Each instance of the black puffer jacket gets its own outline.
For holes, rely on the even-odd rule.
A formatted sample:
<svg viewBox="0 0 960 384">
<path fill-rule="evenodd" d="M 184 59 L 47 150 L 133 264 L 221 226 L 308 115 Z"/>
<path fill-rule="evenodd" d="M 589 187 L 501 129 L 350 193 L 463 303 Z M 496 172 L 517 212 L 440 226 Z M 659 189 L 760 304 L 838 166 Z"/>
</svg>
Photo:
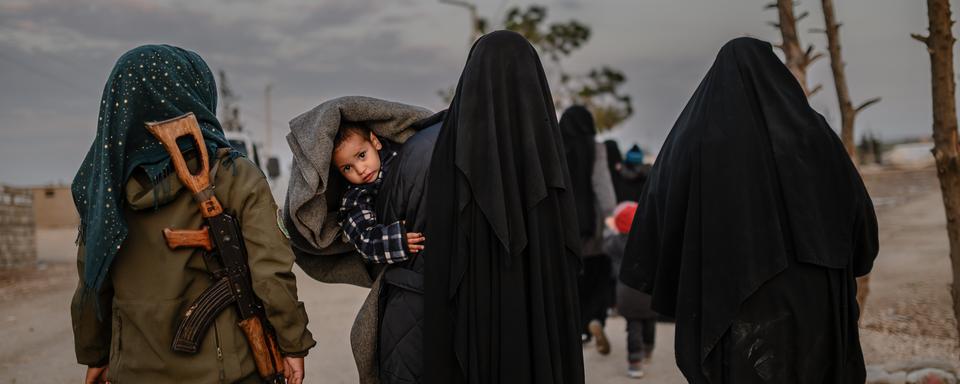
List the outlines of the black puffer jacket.
<svg viewBox="0 0 960 384">
<path fill-rule="evenodd" d="M 429 237 L 424 250 L 403 264 L 388 266 L 384 276 L 384 283 L 380 298 L 380 329 L 378 347 L 380 383 L 419 383 L 422 375 L 423 280 L 423 257 L 429 253 Z M 386 223 L 404 219 L 407 232 L 424 232 L 426 225 L 426 186 L 431 155 L 442 123 L 443 112 L 419 122 L 426 127 L 404 143 L 399 152 L 391 171 L 387 174 L 377 200 L 376 212 L 380 221 Z"/>
</svg>

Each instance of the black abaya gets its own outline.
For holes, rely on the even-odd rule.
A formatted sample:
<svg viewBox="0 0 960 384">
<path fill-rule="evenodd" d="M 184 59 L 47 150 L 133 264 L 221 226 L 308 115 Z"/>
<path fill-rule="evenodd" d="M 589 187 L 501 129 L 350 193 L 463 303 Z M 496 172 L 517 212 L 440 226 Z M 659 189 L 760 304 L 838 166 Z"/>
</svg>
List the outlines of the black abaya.
<svg viewBox="0 0 960 384">
<path fill-rule="evenodd" d="M 595 140 L 596 131 L 592 114 L 583 106 L 575 105 L 566 109 L 560 119 L 559 124 L 564 146 L 568 169 L 571 178 L 573 194 L 580 234 L 583 238 L 590 238 L 596 234 L 597 222 L 596 194 L 593 189 L 593 178 L 596 147 Z"/>
<path fill-rule="evenodd" d="M 622 282 L 653 294 L 653 309 L 676 319 L 676 354 L 679 368 L 692 383 L 809 382 L 862 382 L 864 368 L 858 337 L 854 277 L 868 273 L 878 250 L 876 219 L 870 199 L 857 172 L 833 130 L 810 106 L 798 83 L 765 42 L 744 37 L 727 43 L 672 128 L 647 181 L 630 237 L 621 272 Z M 802 370 L 803 376 L 773 373 Z"/>
<path fill-rule="evenodd" d="M 594 189 L 594 174 L 597 146 L 595 142 L 596 130 L 593 116 L 585 106 L 573 105 L 564 111 L 559 121 L 559 125 L 565 150 L 567 165 L 572 184 L 573 196 L 581 239 L 585 245 L 598 235 L 598 219 L 597 194 Z M 580 298 L 581 318 L 581 334 L 590 335 L 589 323 L 595 320 L 605 324 L 608 309 L 613 305 L 615 281 L 612 276 L 610 258 L 604 254 L 584 254 L 583 267 L 578 277 L 578 289 Z"/>
<path fill-rule="evenodd" d="M 614 188 L 617 203 L 624 202 L 622 191 L 623 187 L 623 179 L 620 173 L 620 169 L 624 166 L 623 161 L 623 156 L 616 141 L 612 140 L 607 140 L 603 142 L 606 149 L 606 153 L 608 169 L 610 173 Z M 635 199 L 631 201 L 637 201 Z"/>
<path fill-rule="evenodd" d="M 538 56 L 532 46 L 519 34 L 499 30 L 482 37 L 472 49 L 438 139 L 431 163 L 428 196 L 431 203 L 427 225 L 429 255 L 424 257 L 426 265 L 424 347 L 427 383 L 584 383 L 582 354 L 578 328 L 579 317 L 575 277 L 579 266 L 579 238 L 564 153 L 551 96 Z"/>
</svg>

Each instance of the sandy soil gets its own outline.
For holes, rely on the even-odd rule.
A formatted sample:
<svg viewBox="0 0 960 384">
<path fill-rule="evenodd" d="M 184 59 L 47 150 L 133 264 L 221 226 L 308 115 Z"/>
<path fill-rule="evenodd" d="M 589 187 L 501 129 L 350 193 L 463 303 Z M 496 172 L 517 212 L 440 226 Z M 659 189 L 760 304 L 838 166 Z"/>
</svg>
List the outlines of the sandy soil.
<svg viewBox="0 0 960 384">
<path fill-rule="evenodd" d="M 891 362 L 930 359 L 953 363 L 955 368 L 960 368 L 960 349 L 950 295 L 951 269 L 941 194 L 934 170 L 887 172 L 866 175 L 865 179 L 877 205 L 880 224 L 880 239 L 881 249 L 871 276 L 871 289 L 861 321 L 861 340 L 867 364 L 886 364 Z"/>
</svg>

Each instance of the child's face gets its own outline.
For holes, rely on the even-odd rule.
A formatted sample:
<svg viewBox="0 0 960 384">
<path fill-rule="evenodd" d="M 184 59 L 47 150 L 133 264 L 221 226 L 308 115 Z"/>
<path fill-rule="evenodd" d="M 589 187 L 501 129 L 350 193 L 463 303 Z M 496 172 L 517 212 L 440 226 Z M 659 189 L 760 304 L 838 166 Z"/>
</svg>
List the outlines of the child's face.
<svg viewBox="0 0 960 384">
<path fill-rule="evenodd" d="M 383 146 L 372 132 L 369 137 L 365 138 L 360 134 L 351 134 L 342 141 L 335 149 L 333 155 L 333 162 L 341 174 L 352 184 L 366 184 L 375 181 L 378 176 L 381 165 L 378 152 Z"/>
</svg>

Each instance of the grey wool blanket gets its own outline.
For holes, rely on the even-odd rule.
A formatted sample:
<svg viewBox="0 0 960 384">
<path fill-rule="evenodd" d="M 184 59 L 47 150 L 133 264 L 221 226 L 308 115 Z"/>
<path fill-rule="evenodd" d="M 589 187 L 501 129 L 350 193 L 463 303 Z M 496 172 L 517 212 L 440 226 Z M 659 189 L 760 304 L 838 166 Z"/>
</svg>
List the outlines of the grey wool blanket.
<svg viewBox="0 0 960 384">
<path fill-rule="evenodd" d="M 287 140 L 293 154 L 293 164 L 284 209 L 284 221 L 296 250 L 312 255 L 333 257 L 337 255 L 351 252 L 353 246 L 343 240 L 342 232 L 336 220 L 336 214 L 345 185 L 342 177 L 330 177 L 334 138 L 342 124 L 348 123 L 364 125 L 379 137 L 401 144 L 416 132 L 412 124 L 431 115 L 432 111 L 419 107 L 362 96 L 346 96 L 327 101 L 291 120 Z M 342 269 L 340 263 L 331 264 L 335 260 L 307 260 L 298 256 L 298 263 L 313 277 L 321 281 L 333 283 L 348 283 L 368 286 L 370 282 L 352 281 L 329 269 Z M 354 260 L 342 260 L 347 264 L 356 268 L 355 262 L 361 262 L 360 257 L 350 257 Z M 315 261 L 328 268 L 310 268 Z"/>
<path fill-rule="evenodd" d="M 362 124 L 380 137 L 398 143 L 404 142 L 416 132 L 415 123 L 431 115 L 430 111 L 419 107 L 367 97 L 351 96 L 330 100 L 291 120 L 287 139 L 293 154 L 293 163 L 282 220 L 288 232 L 298 265 L 314 279 L 328 283 L 344 283 L 372 288 L 358 313 L 350 332 L 351 345 L 361 384 L 378 384 L 377 349 L 381 268 L 366 265 L 350 243 L 345 241 L 336 219 L 336 215 L 346 181 L 341 177 L 331 177 L 331 162 L 334 138 L 343 123 Z"/>
</svg>

